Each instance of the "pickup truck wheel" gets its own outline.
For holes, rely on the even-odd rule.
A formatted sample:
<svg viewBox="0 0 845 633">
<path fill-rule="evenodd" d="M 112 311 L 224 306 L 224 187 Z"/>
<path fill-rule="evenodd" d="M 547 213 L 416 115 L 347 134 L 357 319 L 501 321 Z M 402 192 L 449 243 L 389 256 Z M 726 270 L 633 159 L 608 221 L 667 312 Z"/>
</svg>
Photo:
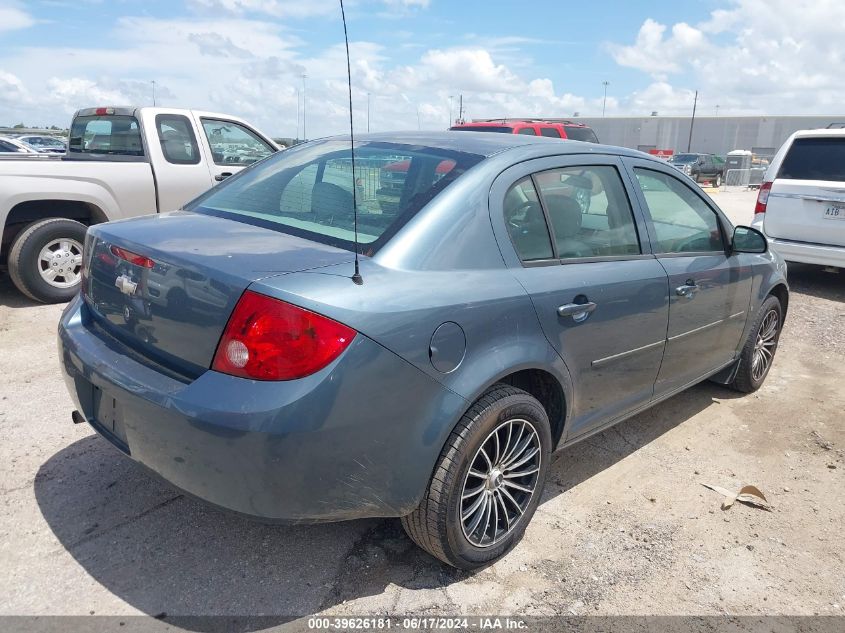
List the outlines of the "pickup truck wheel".
<svg viewBox="0 0 845 633">
<path fill-rule="evenodd" d="M 547 471 L 552 440 L 547 414 L 541 404 L 525 391 L 503 384 L 496 384 L 467 411 L 451 434 L 442 451 L 425 496 L 415 511 L 401 520 L 405 531 L 419 546 L 446 563 L 462 569 L 474 569 L 490 563 L 502 556 L 518 542 L 532 517 L 541 497 Z"/>
<path fill-rule="evenodd" d="M 50 218 L 32 223 L 23 229 L 16 237 L 9 252 L 8 265 L 10 277 L 15 285 L 22 293 L 35 300 L 46 303 L 56 303 L 69 301 L 78 291 L 81 279 L 82 253 L 84 240 L 87 227 L 79 222 L 62 218 Z"/>
<path fill-rule="evenodd" d="M 717 173 L 714 179 L 714 187 L 719 188 L 721 185 L 722 179 L 722 175 L 719 173 Z"/>
</svg>

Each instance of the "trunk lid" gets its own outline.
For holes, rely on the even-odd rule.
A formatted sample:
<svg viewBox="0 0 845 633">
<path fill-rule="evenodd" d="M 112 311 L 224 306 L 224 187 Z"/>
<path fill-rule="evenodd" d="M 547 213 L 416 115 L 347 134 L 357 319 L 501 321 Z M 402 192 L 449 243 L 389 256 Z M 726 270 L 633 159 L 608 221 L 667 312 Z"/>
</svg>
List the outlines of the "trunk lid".
<svg viewBox="0 0 845 633">
<path fill-rule="evenodd" d="M 176 212 L 93 226 L 87 233 L 83 295 L 94 316 L 95 325 L 124 345 L 152 361 L 189 378 L 197 376 L 210 367 L 218 341 L 241 294 L 252 282 L 267 277 L 352 261 L 353 253 L 268 229 L 226 219 L 187 212 Z"/>
</svg>

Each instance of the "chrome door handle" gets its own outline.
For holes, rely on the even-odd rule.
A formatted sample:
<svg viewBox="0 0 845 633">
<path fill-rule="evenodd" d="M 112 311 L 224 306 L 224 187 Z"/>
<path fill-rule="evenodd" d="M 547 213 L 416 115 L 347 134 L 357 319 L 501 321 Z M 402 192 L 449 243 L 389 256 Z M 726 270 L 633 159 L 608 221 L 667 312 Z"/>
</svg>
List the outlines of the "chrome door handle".
<svg viewBox="0 0 845 633">
<path fill-rule="evenodd" d="M 572 303 L 559 306 L 557 310 L 558 316 L 562 317 L 571 316 L 575 322 L 579 322 L 583 321 L 596 309 L 597 304 L 593 302 L 587 302 L 585 303 Z"/>
<path fill-rule="evenodd" d="M 685 297 L 689 299 L 692 299 L 699 288 L 694 281 L 690 279 L 691 280 L 687 280 L 685 284 L 680 286 L 675 289 L 676 295 L 681 297 Z"/>
</svg>

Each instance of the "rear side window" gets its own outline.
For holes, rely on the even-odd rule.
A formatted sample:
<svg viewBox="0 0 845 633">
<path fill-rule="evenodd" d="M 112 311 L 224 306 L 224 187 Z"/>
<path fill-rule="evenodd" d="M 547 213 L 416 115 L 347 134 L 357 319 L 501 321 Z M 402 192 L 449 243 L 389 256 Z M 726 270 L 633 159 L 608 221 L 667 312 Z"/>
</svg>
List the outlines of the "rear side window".
<svg viewBox="0 0 845 633">
<path fill-rule="evenodd" d="M 841 182 L 845 181 L 845 137 L 832 137 L 828 138 L 795 138 L 785 157 L 777 177 L 787 179 L 815 180 L 836 181 Z"/>
<path fill-rule="evenodd" d="M 80 116 L 75 118 L 72 124 L 68 149 L 69 155 L 94 155 L 127 156 L 142 157 L 144 153 L 139 124 L 135 117 L 122 115 L 104 115 L 102 116 Z"/>
<path fill-rule="evenodd" d="M 536 137 L 536 133 L 534 129 L 529 127 L 526 127 L 519 129 L 517 133 L 519 134 L 528 135 L 535 135 Z"/>
<path fill-rule="evenodd" d="M 551 128 L 542 127 L 540 130 L 542 136 L 550 137 L 555 138 L 562 138 L 560 132 L 555 128 Z"/>
<path fill-rule="evenodd" d="M 547 225 L 537 192 L 530 177 L 526 177 L 514 184 L 507 192 L 504 203 L 504 218 L 512 242 L 521 260 L 528 261 L 551 259 L 554 255 Z"/>
<path fill-rule="evenodd" d="M 189 120 L 184 115 L 160 114 L 155 117 L 158 136 L 165 159 L 169 162 L 175 164 L 198 164 L 200 160 L 198 144 Z"/>
<path fill-rule="evenodd" d="M 353 199 L 357 201 L 358 236 L 362 254 L 373 254 L 422 208 L 463 173 L 483 159 L 480 155 L 443 149 L 387 143 L 365 142 L 356 145 L 354 175 L 348 141 L 314 141 L 285 151 L 215 187 L 187 208 L 196 211 L 258 225 L 349 250 L 354 250 L 354 212 Z"/>
<path fill-rule="evenodd" d="M 571 126 L 563 126 L 568 139 L 595 143 L 599 142 L 593 130 L 589 127 Z"/>
<path fill-rule="evenodd" d="M 552 227 L 557 255 L 560 259 L 636 255 L 641 252 L 631 206 L 618 172 L 614 166 L 576 166 L 550 170 L 535 174 L 534 178 L 540 193 L 541 200 Z"/>
</svg>

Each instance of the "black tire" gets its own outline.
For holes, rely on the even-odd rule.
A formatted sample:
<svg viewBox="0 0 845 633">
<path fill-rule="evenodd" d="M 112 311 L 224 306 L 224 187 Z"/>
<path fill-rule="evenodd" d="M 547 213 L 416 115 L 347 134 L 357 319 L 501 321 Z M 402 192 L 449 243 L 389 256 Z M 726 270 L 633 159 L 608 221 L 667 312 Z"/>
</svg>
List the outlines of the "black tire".
<svg viewBox="0 0 845 633">
<path fill-rule="evenodd" d="M 722 174 L 719 173 L 718 172 L 713 180 L 713 186 L 717 188 L 721 187 L 722 178 Z"/>
<path fill-rule="evenodd" d="M 17 288 L 24 294 L 34 300 L 45 303 L 56 303 L 69 301 L 79 291 L 79 280 L 67 287 L 60 287 L 47 281 L 40 273 L 41 267 L 40 255 L 43 248 L 56 240 L 70 240 L 73 244 L 73 251 L 81 250 L 87 227 L 79 222 L 62 218 L 49 218 L 37 221 L 25 227 L 16 237 L 9 252 L 8 263 L 10 277 Z M 68 281 L 57 281 L 56 284 L 71 283 Z M 65 276 L 56 278 L 64 280 Z"/>
<path fill-rule="evenodd" d="M 480 397 L 464 415 L 451 434 L 441 453 L 425 497 L 415 511 L 400 520 L 408 536 L 422 548 L 440 560 L 460 569 L 473 569 L 486 565 L 507 553 L 521 538 L 541 498 L 547 471 L 552 441 L 548 417 L 542 405 L 527 392 L 508 385 L 496 384 Z M 478 546 L 467 539 L 461 519 L 461 498 L 470 468 L 486 441 L 507 422 L 518 424 L 525 422 L 534 429 L 539 440 L 539 468 L 532 493 L 520 503 L 527 503 L 518 519 L 495 541 L 497 527 L 493 528 L 493 540 L 488 546 Z M 490 504 L 496 507 L 496 521 L 499 521 L 499 511 L 494 500 Z"/>
<path fill-rule="evenodd" d="M 773 363 L 783 322 L 783 309 L 778 299 L 770 295 L 762 304 L 740 354 L 739 365 L 735 378 L 729 386 L 733 389 L 745 393 L 750 393 L 760 389 Z M 776 314 L 777 321 L 771 344 L 765 347 L 770 350 L 771 356 L 765 369 L 762 373 L 755 373 L 754 359 L 758 345 L 758 341 L 771 313 Z"/>
</svg>

